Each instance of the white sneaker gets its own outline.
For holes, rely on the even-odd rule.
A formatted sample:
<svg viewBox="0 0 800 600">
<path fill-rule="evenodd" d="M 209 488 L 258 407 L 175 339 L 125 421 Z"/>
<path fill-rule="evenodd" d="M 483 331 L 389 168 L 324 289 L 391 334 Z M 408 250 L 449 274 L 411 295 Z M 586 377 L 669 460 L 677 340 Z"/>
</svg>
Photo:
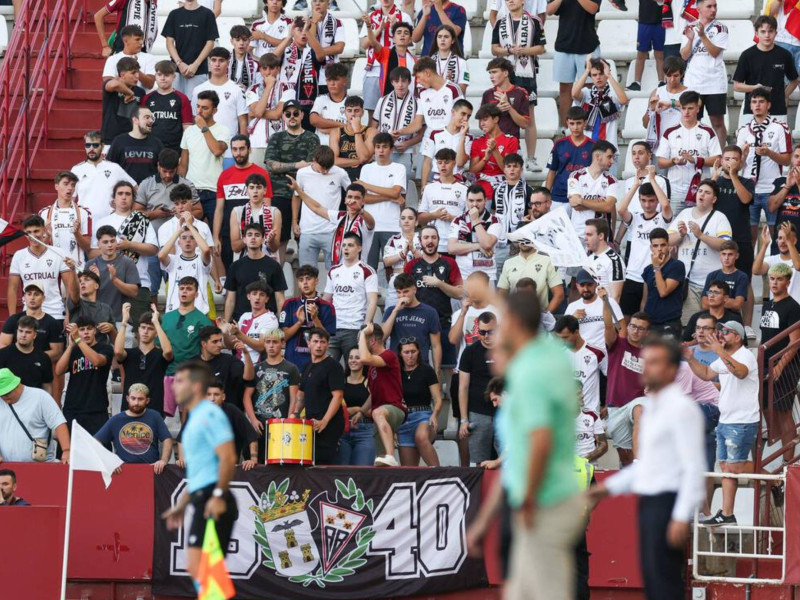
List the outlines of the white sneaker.
<svg viewBox="0 0 800 600">
<path fill-rule="evenodd" d="M 375 458 L 374 463 L 374 467 L 395 467 L 399 466 L 397 461 L 393 455 L 386 455 L 384 456 L 379 456 Z"/>
<path fill-rule="evenodd" d="M 745 330 L 746 336 L 748 340 L 756 340 L 756 333 L 752 327 L 746 325 Z"/>
<path fill-rule="evenodd" d="M 530 157 L 526 160 L 525 167 L 525 171 L 531 172 L 540 171 L 541 169 L 536 158 L 534 157 Z"/>
</svg>

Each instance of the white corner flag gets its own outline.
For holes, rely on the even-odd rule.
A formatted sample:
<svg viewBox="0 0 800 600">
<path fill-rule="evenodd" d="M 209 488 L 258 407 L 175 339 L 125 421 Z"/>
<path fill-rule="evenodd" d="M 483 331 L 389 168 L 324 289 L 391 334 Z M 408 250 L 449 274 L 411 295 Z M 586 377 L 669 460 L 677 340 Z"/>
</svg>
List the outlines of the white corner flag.
<svg viewBox="0 0 800 600">
<path fill-rule="evenodd" d="M 100 472 L 103 478 L 106 489 L 110 486 L 113 472 L 125 463 L 118 456 L 108 450 L 89 433 L 75 420 L 72 426 L 71 450 L 70 457 L 70 469 L 75 470 Z"/>
</svg>

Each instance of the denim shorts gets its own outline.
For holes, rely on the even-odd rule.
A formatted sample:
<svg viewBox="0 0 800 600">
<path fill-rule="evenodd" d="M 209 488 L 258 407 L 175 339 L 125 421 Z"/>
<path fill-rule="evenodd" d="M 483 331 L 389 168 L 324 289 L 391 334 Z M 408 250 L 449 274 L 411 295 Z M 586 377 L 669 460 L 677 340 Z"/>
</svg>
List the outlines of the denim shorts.
<svg viewBox="0 0 800 600">
<path fill-rule="evenodd" d="M 586 67 L 586 54 L 577 54 L 554 51 L 553 66 L 553 79 L 560 83 L 566 83 L 573 84 L 580 74 L 584 72 Z M 599 45 L 592 54 L 593 57 L 600 57 L 600 47 Z"/>
<path fill-rule="evenodd" d="M 800 63 L 800 46 L 795 45 L 782 42 L 776 42 L 776 46 L 777 45 L 789 51 L 792 55 L 795 62 L 796 68 Z"/>
<path fill-rule="evenodd" d="M 761 194 L 755 193 L 753 199 L 753 200 L 749 207 L 750 215 L 750 224 L 752 228 L 759 225 L 761 212 L 762 208 L 766 216 L 766 221 L 769 226 L 774 226 L 776 221 L 777 211 L 769 212 L 768 209 L 768 199 L 771 193 L 765 193 Z"/>
<path fill-rule="evenodd" d="M 427 410 L 415 411 L 409 410 L 407 418 L 399 428 L 397 432 L 398 446 L 405 447 L 415 447 L 415 433 L 419 425 L 430 421 L 432 414 L 432 410 Z"/>
<path fill-rule="evenodd" d="M 759 427 L 759 422 L 749 423 L 736 424 L 719 423 L 716 430 L 717 448 L 717 459 L 722 462 L 733 463 L 738 463 L 750 461 L 750 454 L 754 447 Z"/>
</svg>

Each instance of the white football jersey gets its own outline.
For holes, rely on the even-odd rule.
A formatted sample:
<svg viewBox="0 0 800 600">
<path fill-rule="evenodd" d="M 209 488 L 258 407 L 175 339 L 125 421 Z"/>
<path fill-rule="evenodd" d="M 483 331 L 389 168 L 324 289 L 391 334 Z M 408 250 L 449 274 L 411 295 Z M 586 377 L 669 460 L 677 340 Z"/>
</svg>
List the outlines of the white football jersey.
<svg viewBox="0 0 800 600">
<path fill-rule="evenodd" d="M 603 172 L 595 179 L 585 167 L 572 173 L 569 177 L 567 185 L 567 196 L 580 195 L 583 199 L 596 200 L 602 200 L 608 197 L 617 197 L 617 181 L 609 172 Z M 584 244 L 586 221 L 595 218 L 608 218 L 610 214 L 596 212 L 589 210 L 578 211 L 570 208 L 571 220 L 579 238 Z"/>
<path fill-rule="evenodd" d="M 30 283 L 40 283 L 44 288 L 44 301 L 42 307 L 43 311 L 55 319 L 60 320 L 65 318 L 65 307 L 60 287 L 61 274 L 69 269 L 57 252 L 49 248 L 40 256 L 36 256 L 29 248 L 24 248 L 13 254 L 9 274 L 19 276 L 22 282 L 20 287 L 22 291 Z"/>
<path fill-rule="evenodd" d="M 279 329 L 279 323 L 276 315 L 269 310 L 267 310 L 257 317 L 253 317 L 253 313 L 249 311 L 242 314 L 238 321 L 239 328 L 249 339 L 258 340 L 264 334 L 275 329 Z M 247 345 L 247 351 L 248 351 L 254 364 L 258 363 L 260 353 Z M 242 361 L 243 359 L 242 353 L 236 353 Z"/>
<path fill-rule="evenodd" d="M 418 208 L 419 212 L 432 213 L 444 208 L 448 214 L 455 218 L 465 213 L 466 209 L 467 186 L 459 182 L 450 183 L 430 182 L 425 188 Z M 451 220 L 437 219 L 428 224 L 435 226 L 439 234 L 438 252 L 447 252 L 448 240 Z"/>
<path fill-rule="evenodd" d="M 164 269 L 168 274 L 166 306 L 165 313 L 179 308 L 178 283 L 182 278 L 189 276 L 195 278 L 198 282 L 198 294 L 195 301 L 195 307 L 206 315 L 210 309 L 208 285 L 211 269 L 211 265 L 204 265 L 199 251 L 193 259 L 185 259 L 180 253 L 170 257 L 170 264 Z"/>
<path fill-rule="evenodd" d="M 452 83 L 446 83 L 443 87 L 438 90 L 431 88 L 424 89 L 420 94 L 417 106 L 417 114 L 423 116 L 426 127 L 431 130 L 436 129 L 444 129 L 449 122 L 452 114 L 453 105 L 455 101 L 463 97 L 461 90 L 458 86 Z"/>
<path fill-rule="evenodd" d="M 581 383 L 584 408 L 598 413 L 600 409 L 600 373 L 607 375 L 607 356 L 603 350 L 585 343 L 582 347 L 576 351 L 568 350 L 573 364 L 575 379 Z"/>
<path fill-rule="evenodd" d="M 576 438 L 575 451 L 578 456 L 585 457 L 596 449 L 596 444 L 595 435 L 604 435 L 604 424 L 602 419 L 595 412 L 583 409 L 576 418 Z"/>
<path fill-rule="evenodd" d="M 457 153 L 462 135 L 466 135 L 465 142 L 465 152 L 468 157 L 470 154 L 473 140 L 473 136 L 468 133 L 462 134 L 460 131 L 455 134 L 451 134 L 446 128 L 431 131 L 425 135 L 423 142 L 422 151 L 423 156 L 431 159 L 432 163 L 431 172 L 435 179 L 438 178 L 438 166 L 435 159 L 435 155 L 440 149 L 449 148 Z M 464 169 L 456 166 L 454 170 L 455 175 L 461 173 Z"/>
<path fill-rule="evenodd" d="M 328 277 L 324 292 L 331 295 L 337 318 L 337 329 L 359 329 L 364 322 L 368 300 L 367 294 L 378 291 L 378 279 L 374 270 L 363 262 L 359 261 L 348 267 L 344 262 L 331 268 L 328 273 Z"/>
</svg>

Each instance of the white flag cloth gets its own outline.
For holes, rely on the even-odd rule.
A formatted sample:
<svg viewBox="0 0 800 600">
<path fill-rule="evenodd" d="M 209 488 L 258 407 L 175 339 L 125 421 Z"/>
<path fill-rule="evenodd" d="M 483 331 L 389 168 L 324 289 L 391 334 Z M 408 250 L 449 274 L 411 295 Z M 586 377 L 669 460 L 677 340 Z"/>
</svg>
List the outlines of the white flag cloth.
<svg viewBox="0 0 800 600">
<path fill-rule="evenodd" d="M 110 486 L 113 472 L 123 464 L 122 460 L 116 455 L 108 450 L 80 425 L 77 421 L 73 421 L 70 451 L 70 469 L 88 471 L 95 471 L 101 473 L 106 489 Z"/>
<path fill-rule="evenodd" d="M 512 242 L 527 241 L 534 245 L 539 252 L 549 255 L 555 266 L 560 268 L 583 267 L 586 260 L 586 252 L 574 228 L 569 215 L 564 207 L 560 206 L 551 210 L 543 216 L 513 232 L 508 234 L 508 240 Z"/>
</svg>

